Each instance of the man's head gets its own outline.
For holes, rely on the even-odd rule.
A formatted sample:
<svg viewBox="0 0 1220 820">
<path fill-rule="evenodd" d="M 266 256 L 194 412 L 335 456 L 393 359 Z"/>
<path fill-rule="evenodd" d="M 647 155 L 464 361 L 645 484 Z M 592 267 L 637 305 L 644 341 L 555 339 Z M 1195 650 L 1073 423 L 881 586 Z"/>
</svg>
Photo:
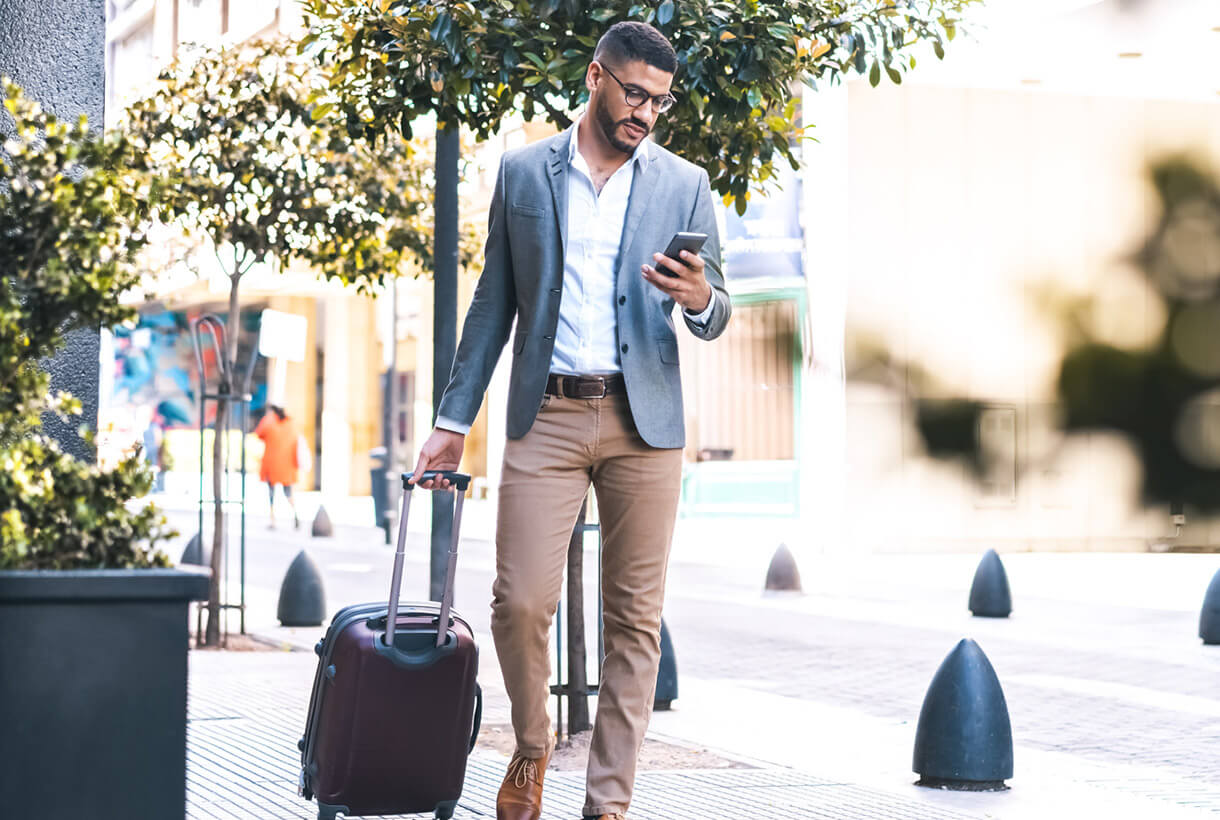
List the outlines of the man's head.
<svg viewBox="0 0 1220 820">
<path fill-rule="evenodd" d="M 676 54 L 667 40 L 654 27 L 638 22 L 620 22 L 611 27 L 600 39 L 586 74 L 586 84 L 590 91 L 590 112 L 595 123 L 613 148 L 623 153 L 631 153 L 651 131 L 670 91 L 677 64 Z"/>
</svg>

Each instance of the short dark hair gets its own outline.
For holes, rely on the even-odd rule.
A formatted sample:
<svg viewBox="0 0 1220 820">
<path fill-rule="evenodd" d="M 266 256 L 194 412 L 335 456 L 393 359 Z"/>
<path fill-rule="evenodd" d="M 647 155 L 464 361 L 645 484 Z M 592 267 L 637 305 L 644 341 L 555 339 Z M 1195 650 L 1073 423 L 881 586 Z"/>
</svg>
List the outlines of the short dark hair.
<svg viewBox="0 0 1220 820">
<path fill-rule="evenodd" d="M 593 59 L 600 62 L 608 59 L 614 66 L 637 60 L 671 74 L 676 72 L 678 63 L 675 51 L 666 38 L 656 29 L 648 24 L 632 21 L 623 21 L 615 24 L 601 37 L 596 47 Z"/>
</svg>

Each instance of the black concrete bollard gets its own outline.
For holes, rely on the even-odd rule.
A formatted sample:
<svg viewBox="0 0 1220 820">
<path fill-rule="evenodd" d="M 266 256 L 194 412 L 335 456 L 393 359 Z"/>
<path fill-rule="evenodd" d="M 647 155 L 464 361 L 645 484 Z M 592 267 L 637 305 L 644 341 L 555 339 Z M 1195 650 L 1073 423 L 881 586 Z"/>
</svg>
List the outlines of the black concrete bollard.
<svg viewBox="0 0 1220 820">
<path fill-rule="evenodd" d="M 963 639 L 945 659 L 935 674 L 924 700 L 917 727 L 914 747 L 913 770 L 922 776 L 917 785 L 955 790 L 992 791 L 1008 788 L 1003 781 L 1013 776 L 1013 747 L 1011 727 L 1005 698 L 998 677 L 984 653 L 973 640 Z"/>
<path fill-rule="evenodd" d="M 333 526 L 328 515 L 323 505 L 319 507 L 312 524 L 311 532 L 313 537 L 329 537 L 333 536 Z"/>
<path fill-rule="evenodd" d="M 1205 645 L 1220 645 L 1220 570 L 1218 570 L 1212 579 L 1206 592 L 1200 616 L 1199 635 Z"/>
<path fill-rule="evenodd" d="M 678 699 L 678 676 L 675 653 L 671 636 L 664 619 L 662 619 L 661 630 L 661 656 L 654 699 L 653 711 L 669 711 L 672 701 Z"/>
<path fill-rule="evenodd" d="M 768 568 L 765 584 L 765 589 L 769 591 L 802 591 L 800 575 L 795 559 L 788 547 L 781 543 L 777 549 Z"/>
<path fill-rule="evenodd" d="M 969 609 L 975 616 L 1001 618 L 1008 617 L 1012 610 L 1010 589 L 1005 569 L 1000 558 L 994 549 L 989 549 L 981 560 L 976 570 L 969 596 Z"/>
<path fill-rule="evenodd" d="M 282 582 L 278 601 L 277 614 L 278 619 L 283 626 L 320 626 L 325 618 L 326 609 L 324 587 L 320 571 L 315 562 L 302 550 L 293 561 L 287 571 Z"/>
<path fill-rule="evenodd" d="M 200 535 L 197 531 L 192 537 L 185 548 L 178 563 L 202 566 L 210 566 L 210 549 L 203 549 Z"/>
</svg>

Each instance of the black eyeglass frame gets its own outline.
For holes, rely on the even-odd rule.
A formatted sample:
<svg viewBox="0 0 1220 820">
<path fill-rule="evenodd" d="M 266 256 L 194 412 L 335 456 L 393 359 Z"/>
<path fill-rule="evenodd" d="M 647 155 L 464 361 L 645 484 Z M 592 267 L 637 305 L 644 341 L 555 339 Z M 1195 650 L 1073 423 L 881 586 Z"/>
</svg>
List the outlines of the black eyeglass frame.
<svg viewBox="0 0 1220 820">
<path fill-rule="evenodd" d="M 673 108 L 677 101 L 675 97 L 669 93 L 658 95 L 651 95 L 644 89 L 638 86 L 625 84 L 605 65 L 599 62 L 599 66 L 620 85 L 624 93 L 624 102 L 632 108 L 638 108 L 649 102 L 654 113 L 662 114 Z M 633 93 L 637 95 L 643 95 L 643 99 L 636 103 L 632 103 L 630 97 Z"/>
</svg>

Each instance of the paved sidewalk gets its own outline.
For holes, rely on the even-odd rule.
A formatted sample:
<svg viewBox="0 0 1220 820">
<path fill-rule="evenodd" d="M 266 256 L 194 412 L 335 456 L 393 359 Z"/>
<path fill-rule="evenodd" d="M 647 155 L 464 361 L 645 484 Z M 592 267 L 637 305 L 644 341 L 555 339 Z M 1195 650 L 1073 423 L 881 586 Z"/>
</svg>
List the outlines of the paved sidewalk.
<svg viewBox="0 0 1220 820">
<path fill-rule="evenodd" d="M 313 669 L 313 653 L 293 652 L 239 653 L 194 652 L 192 656 L 188 774 L 189 818 L 310 818 L 317 815 L 311 806 L 295 794 L 299 758 L 295 744 L 301 732 Z M 652 771 L 639 774 L 632 820 L 700 820 L 765 814 L 793 818 L 886 817 L 912 820 L 969 818 L 973 815 L 929 805 L 880 790 L 822 778 L 791 768 L 764 765 L 739 769 Z M 508 758 L 480 748 L 471 759 L 463 798 L 455 816 L 460 819 L 494 817 L 494 799 Z M 543 820 L 578 820 L 583 799 L 583 772 L 551 772 L 548 776 Z M 506 703 L 500 693 L 489 706 L 487 721 L 506 721 Z"/>
<path fill-rule="evenodd" d="M 719 543 L 705 562 L 691 549 L 674 556 L 665 615 L 675 640 L 681 687 L 674 711 L 654 715 L 650 736 L 748 762 L 752 769 L 642 772 L 631 820 L 750 817 L 759 814 L 799 818 L 993 818 L 1041 820 L 1097 816 L 1165 820 L 1220 817 L 1220 647 L 1203 647 L 1195 635 L 1199 605 L 1220 555 L 1005 554 L 1016 607 L 1009 620 L 974 619 L 964 606 L 977 555 L 803 556 L 804 595 L 764 595 L 760 588 L 771 546 L 752 551 Z M 190 817 L 311 818 L 310 806 L 295 796 L 297 752 L 315 657 L 307 652 L 191 653 Z M 961 637 L 976 638 L 998 671 L 1012 717 L 1017 768 L 1009 792 L 987 794 L 950 793 L 916 788 L 910 766 L 915 725 L 924 693 L 939 663 Z M 268 533 L 256 519 L 252 522 L 248 575 L 251 630 L 280 645 L 309 649 L 323 629 L 284 630 L 274 623 L 275 597 L 284 568 L 305 547 L 323 570 L 330 607 L 384 597 L 391 554 L 374 528 L 341 526 L 332 540 L 281 530 Z M 482 647 L 480 678 L 488 697 L 485 725 L 509 722 L 488 628 L 488 599 L 494 563 L 491 545 L 470 527 L 459 562 L 457 607 L 472 622 Z M 494 796 L 507 758 L 482 748 L 473 757 L 461 817 L 494 816 Z M 555 771 L 548 778 L 546 820 L 579 818 L 581 774 Z M 412 528 L 404 598 L 416 598 L 426 573 L 426 537 Z"/>
</svg>

